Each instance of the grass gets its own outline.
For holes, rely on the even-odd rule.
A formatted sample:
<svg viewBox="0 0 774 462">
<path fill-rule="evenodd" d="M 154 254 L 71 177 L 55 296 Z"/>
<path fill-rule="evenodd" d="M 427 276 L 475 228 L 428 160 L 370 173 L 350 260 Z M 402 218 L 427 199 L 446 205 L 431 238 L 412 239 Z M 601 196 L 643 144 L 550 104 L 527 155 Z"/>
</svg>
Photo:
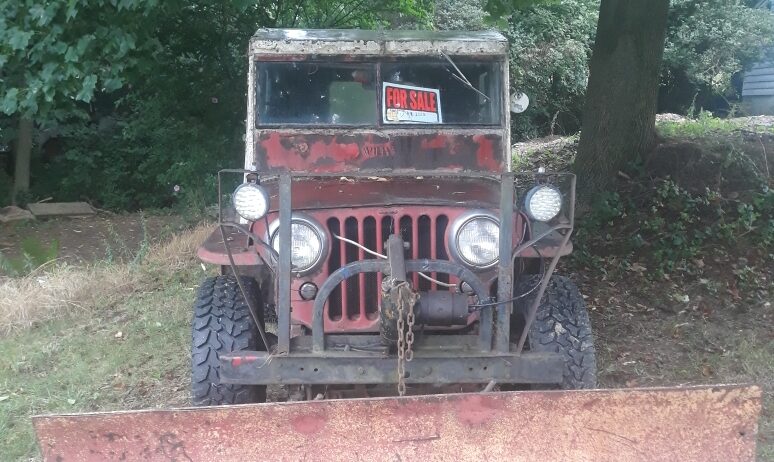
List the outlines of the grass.
<svg viewBox="0 0 774 462">
<path fill-rule="evenodd" d="M 152 247 L 146 259 L 136 264 L 97 265 L 84 268 L 60 267 L 47 274 L 0 282 L 0 327 L 5 332 L 0 338 L 0 461 L 25 460 L 37 457 L 37 449 L 29 417 L 33 414 L 165 407 L 186 405 L 188 397 L 190 330 L 190 308 L 196 286 L 205 274 L 193 255 L 195 246 L 201 241 L 210 227 L 203 227 L 183 234 L 164 245 Z M 37 279 L 42 277 L 46 283 L 41 285 Z"/>
<path fill-rule="evenodd" d="M 29 416 L 37 414 L 184 406 L 188 404 L 190 309 L 196 286 L 205 274 L 192 252 L 212 228 L 206 226 L 183 232 L 167 243 L 149 247 L 146 258 L 83 267 L 59 266 L 21 278 L 0 280 L 0 462 L 36 459 L 38 453 Z M 654 282 L 607 261 L 599 268 L 568 267 L 587 298 L 595 331 L 601 386 L 618 387 L 740 382 L 762 383 L 765 391 L 758 450 L 759 460 L 774 460 L 774 339 L 771 335 L 772 307 L 764 301 L 771 300 L 772 271 L 753 285 L 767 292 L 754 300 L 736 301 L 727 294 L 728 282 L 709 269 L 726 269 L 731 265 L 724 260 L 713 264 L 709 257 L 702 276 L 707 282 L 687 283 L 681 280 Z M 670 296 L 677 292 L 690 295 L 688 304 Z"/>
<path fill-rule="evenodd" d="M 715 117 L 709 112 L 702 111 L 697 117 L 678 121 L 659 121 L 656 126 L 658 134 L 665 138 L 698 139 L 724 137 L 731 137 L 745 132 L 758 135 L 774 135 L 774 125 L 769 117 L 760 116 L 731 118 L 731 119 Z"/>
</svg>

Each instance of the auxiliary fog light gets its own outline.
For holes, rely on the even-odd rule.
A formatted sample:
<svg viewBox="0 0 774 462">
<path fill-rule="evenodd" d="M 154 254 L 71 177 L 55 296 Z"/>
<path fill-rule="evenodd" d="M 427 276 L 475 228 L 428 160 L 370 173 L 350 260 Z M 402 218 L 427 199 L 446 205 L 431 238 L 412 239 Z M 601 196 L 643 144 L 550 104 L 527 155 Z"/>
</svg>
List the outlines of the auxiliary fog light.
<svg viewBox="0 0 774 462">
<path fill-rule="evenodd" d="M 533 219 L 538 221 L 545 222 L 550 221 L 560 213 L 562 206 L 562 195 L 557 189 L 551 186 L 540 185 L 533 188 L 527 193 L 525 201 L 525 209 L 528 216 Z"/>
<path fill-rule="evenodd" d="M 256 221 L 267 214 L 269 207 L 269 198 L 268 194 L 264 188 L 254 183 L 244 183 L 237 187 L 233 194 L 233 204 L 238 214 L 243 218 L 249 221 Z"/>
</svg>

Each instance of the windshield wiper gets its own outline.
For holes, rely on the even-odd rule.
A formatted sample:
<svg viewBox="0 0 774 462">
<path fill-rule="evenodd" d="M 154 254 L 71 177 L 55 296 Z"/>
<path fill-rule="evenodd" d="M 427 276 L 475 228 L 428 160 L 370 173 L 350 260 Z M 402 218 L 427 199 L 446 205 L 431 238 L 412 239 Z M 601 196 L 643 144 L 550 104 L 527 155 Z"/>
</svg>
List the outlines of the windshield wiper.
<svg viewBox="0 0 774 462">
<path fill-rule="evenodd" d="M 445 69 L 457 80 L 465 86 L 482 96 L 488 103 L 491 99 L 485 94 L 476 88 L 447 54 L 440 50 L 440 53 L 451 65 L 456 71 L 456 73 L 452 72 L 447 68 Z"/>
</svg>

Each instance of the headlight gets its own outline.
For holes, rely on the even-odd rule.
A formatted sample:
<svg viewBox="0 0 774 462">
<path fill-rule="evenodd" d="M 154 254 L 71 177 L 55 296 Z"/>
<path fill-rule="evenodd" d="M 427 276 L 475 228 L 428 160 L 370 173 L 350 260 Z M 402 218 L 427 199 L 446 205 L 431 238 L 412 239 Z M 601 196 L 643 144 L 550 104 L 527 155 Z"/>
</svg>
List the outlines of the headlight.
<svg viewBox="0 0 774 462">
<path fill-rule="evenodd" d="M 322 227 L 315 221 L 307 216 L 299 214 L 294 214 L 292 218 L 291 227 L 291 263 L 293 273 L 304 273 L 317 268 L 327 250 L 327 241 Z M 275 220 L 269 227 L 270 235 L 270 240 L 272 248 L 279 253 L 280 249 L 279 220 Z"/>
<path fill-rule="evenodd" d="M 267 214 L 269 207 L 269 198 L 266 190 L 262 187 L 254 183 L 244 183 L 236 188 L 233 195 L 233 203 L 236 210 L 239 215 L 249 221 L 256 221 Z"/>
<path fill-rule="evenodd" d="M 499 220 L 493 215 L 486 212 L 471 212 L 458 218 L 450 229 L 450 249 L 454 257 L 463 263 L 476 269 L 484 269 L 497 265 L 499 254 Z"/>
<path fill-rule="evenodd" d="M 533 188 L 527 193 L 525 203 L 525 210 L 529 217 L 535 220 L 545 222 L 549 221 L 558 215 L 562 208 L 562 196 L 560 192 L 553 187 L 540 185 Z"/>
</svg>

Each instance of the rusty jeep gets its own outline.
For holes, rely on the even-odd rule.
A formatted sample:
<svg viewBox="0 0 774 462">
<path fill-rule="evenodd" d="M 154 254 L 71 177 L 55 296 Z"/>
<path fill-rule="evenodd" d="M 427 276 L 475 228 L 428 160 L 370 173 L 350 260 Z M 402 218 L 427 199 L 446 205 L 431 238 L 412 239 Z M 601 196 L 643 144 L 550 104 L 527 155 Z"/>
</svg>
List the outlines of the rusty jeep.
<svg viewBox="0 0 774 462">
<path fill-rule="evenodd" d="M 393 390 L 400 394 L 474 390 L 487 386 L 589 388 L 596 386 L 596 362 L 588 315 L 578 288 L 566 277 L 553 274 L 559 258 L 571 252 L 575 181 L 573 175 L 538 172 L 521 176 L 511 172 L 508 43 L 499 33 L 260 30 L 250 42 L 245 168 L 219 172 L 221 222 L 197 253 L 204 262 L 221 266 L 223 274 L 203 282 L 197 297 L 193 322 L 192 375 L 193 403 L 207 405 L 264 401 L 267 385 L 286 385 L 298 397 L 378 396 Z M 241 181 L 233 191 L 222 185 L 235 176 Z"/>
<path fill-rule="evenodd" d="M 33 417 L 44 460 L 469 460 L 591 460 L 662 461 L 753 460 L 761 398 L 760 387 L 724 385 L 663 389 L 596 390 L 596 355 L 586 306 L 575 284 L 555 272 L 559 259 L 572 251 L 575 181 L 573 174 L 511 172 L 509 106 L 523 106 L 524 98 L 509 95 L 508 42 L 496 32 L 261 30 L 250 40 L 245 166 L 218 172 L 219 223 L 197 252 L 202 261 L 220 268 L 220 275 L 206 279 L 198 288 L 192 322 L 192 404 L 203 407 Z"/>
</svg>

